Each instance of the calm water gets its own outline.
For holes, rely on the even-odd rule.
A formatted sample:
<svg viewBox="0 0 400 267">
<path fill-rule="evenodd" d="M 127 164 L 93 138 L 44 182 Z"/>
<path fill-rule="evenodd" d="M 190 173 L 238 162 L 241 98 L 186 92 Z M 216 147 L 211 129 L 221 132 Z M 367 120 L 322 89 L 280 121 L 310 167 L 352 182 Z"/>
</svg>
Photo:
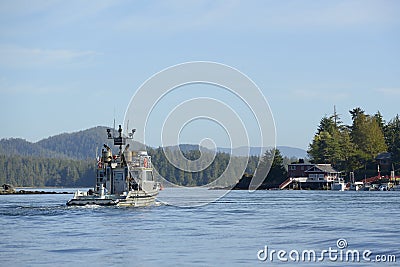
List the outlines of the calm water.
<svg viewBox="0 0 400 267">
<path fill-rule="evenodd" d="M 400 260 L 400 192 L 341 192 L 319 191 L 260 191 L 253 193 L 242 191 L 233 191 L 214 203 L 196 208 L 181 208 L 164 205 L 147 208 L 85 207 L 66 207 L 65 203 L 73 195 L 22 195 L 0 196 L 0 249 L 1 257 L 0 266 L 104 266 L 108 265 L 123 266 L 262 266 L 283 264 L 279 260 L 259 261 L 256 254 L 267 245 L 269 249 L 289 251 L 311 249 L 319 251 L 332 247 L 337 249 L 336 242 L 339 238 L 347 239 L 348 249 L 371 250 L 373 254 L 396 255 L 398 264 Z M 179 199 L 183 202 L 194 200 L 188 193 L 181 194 L 179 189 L 167 189 L 160 192 L 163 199 Z M 344 266 L 350 264 L 326 260 L 321 263 L 299 262 L 285 265 L 308 266 L 330 265 L 335 266 Z M 372 263 L 361 262 L 355 266 L 372 266 Z M 395 266 L 395 263 L 380 263 L 381 266 Z"/>
</svg>

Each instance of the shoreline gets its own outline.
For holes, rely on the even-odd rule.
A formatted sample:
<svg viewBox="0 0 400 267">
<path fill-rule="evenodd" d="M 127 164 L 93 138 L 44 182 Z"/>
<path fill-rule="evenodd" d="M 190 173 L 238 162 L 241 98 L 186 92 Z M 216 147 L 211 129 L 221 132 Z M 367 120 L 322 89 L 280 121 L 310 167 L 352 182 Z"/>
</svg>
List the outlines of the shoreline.
<svg viewBox="0 0 400 267">
<path fill-rule="evenodd" d="M 13 191 L 15 192 L 0 191 L 0 195 L 25 195 L 42 194 L 73 194 L 73 193 L 65 191 L 63 192 L 49 191 L 27 190 L 25 190 L 21 189 L 23 190 Z"/>
</svg>

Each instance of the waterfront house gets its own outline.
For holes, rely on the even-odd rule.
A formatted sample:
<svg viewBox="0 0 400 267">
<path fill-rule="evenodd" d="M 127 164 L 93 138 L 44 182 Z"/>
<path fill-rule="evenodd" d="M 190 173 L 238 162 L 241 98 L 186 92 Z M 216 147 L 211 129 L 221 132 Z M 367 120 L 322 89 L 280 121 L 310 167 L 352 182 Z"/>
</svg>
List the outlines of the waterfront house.
<svg viewBox="0 0 400 267">
<path fill-rule="evenodd" d="M 331 164 L 322 164 L 300 163 L 293 164 L 288 164 L 288 179 L 283 182 L 280 186 L 280 189 L 284 189 L 286 187 L 301 188 L 320 189 L 325 188 L 329 188 L 335 180 L 339 179 L 340 173 L 331 166 Z"/>
</svg>

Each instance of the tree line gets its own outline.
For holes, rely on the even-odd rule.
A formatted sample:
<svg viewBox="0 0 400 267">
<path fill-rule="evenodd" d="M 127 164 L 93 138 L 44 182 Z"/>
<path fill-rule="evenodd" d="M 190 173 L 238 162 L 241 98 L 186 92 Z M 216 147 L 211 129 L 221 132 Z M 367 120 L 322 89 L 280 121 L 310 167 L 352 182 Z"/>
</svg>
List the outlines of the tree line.
<svg viewBox="0 0 400 267">
<path fill-rule="evenodd" d="M 376 175 L 377 169 L 375 157 L 382 152 L 390 152 L 393 167 L 400 165 L 400 121 L 399 114 L 386 123 L 379 111 L 373 115 L 367 114 L 361 108 L 357 107 L 349 111 L 351 115 L 352 121 L 352 125 L 345 125 L 337 114 L 330 116 L 324 116 L 321 120 L 313 139 L 309 146 L 308 154 L 312 163 L 330 163 L 337 169 L 345 173 L 353 171 L 358 178 L 362 178 Z M 390 172 L 390 170 L 382 170 L 385 172 Z"/>
<path fill-rule="evenodd" d="M 49 158 L 15 155 L 0 155 L 0 184 L 8 183 L 17 186 L 41 187 L 45 186 L 66 187 L 92 187 L 95 181 L 96 160 L 78 160 L 63 158 Z M 183 171 L 171 164 L 165 155 L 163 149 L 160 147 L 156 149 L 152 148 L 148 148 L 149 155 L 152 156 L 152 162 L 157 173 L 171 183 L 183 186 L 198 186 L 210 184 L 217 186 L 230 186 L 235 184 L 241 178 L 243 169 L 245 173 L 254 173 L 258 165 L 259 160 L 259 156 L 250 156 L 246 162 L 240 157 L 236 157 L 226 153 L 218 152 L 210 165 L 202 171 L 196 172 Z M 286 178 L 286 171 L 285 167 L 292 159 L 282 157 L 278 150 L 276 150 L 270 174 L 267 182 L 274 184 L 278 183 Z M 189 150 L 182 152 L 185 158 L 193 162 L 200 157 L 200 150 Z M 272 150 L 266 152 L 261 161 L 271 160 Z M 177 157 L 179 149 L 171 153 Z M 231 162 L 230 168 L 226 172 L 230 160 Z M 217 177 L 225 177 L 216 181 Z M 206 156 L 211 157 L 211 154 Z"/>
<path fill-rule="evenodd" d="M 107 144 L 111 146 L 112 140 L 106 138 L 106 127 L 99 126 L 79 132 L 68 134 L 62 134 L 47 138 L 35 143 L 32 143 L 22 139 L 14 138 L 0 140 L 0 184 L 9 183 L 18 186 L 36 186 L 85 187 L 94 185 L 96 164 L 94 157 L 96 153 L 100 155 L 101 144 Z M 242 157 L 233 156 L 227 153 L 219 152 L 215 154 L 211 151 L 202 151 L 204 157 L 212 163 L 207 168 L 203 168 L 204 162 L 196 161 L 200 156 L 200 148 L 196 145 L 180 145 L 178 149 L 173 147 L 161 148 L 146 147 L 151 156 L 156 171 L 168 181 L 174 184 L 185 186 L 199 186 L 209 184 L 217 186 L 229 186 L 234 184 L 241 178 L 242 172 L 253 174 L 259 162 L 259 156 L 250 156 L 246 162 Z M 198 172 L 189 172 L 180 170 L 170 163 L 164 153 L 164 149 L 169 150 L 172 158 L 177 159 L 181 150 L 185 158 L 190 160 L 184 163 L 189 165 L 198 164 L 197 169 L 205 169 Z M 282 168 L 287 168 L 287 164 L 297 159 L 283 157 L 275 151 L 277 161 Z M 130 146 L 143 151 L 144 146 L 136 142 L 131 142 Z M 286 172 L 273 175 L 280 178 L 268 179 L 272 181 L 286 177 Z M 229 171 L 225 171 L 230 161 Z"/>
<path fill-rule="evenodd" d="M 160 147 L 156 149 L 150 148 L 147 149 L 150 156 L 152 156 L 152 160 L 154 167 L 158 174 L 172 184 L 186 186 L 200 186 L 210 184 L 221 186 L 229 186 L 236 183 L 242 175 L 242 171 L 249 172 L 254 172 L 258 161 L 258 156 L 250 156 L 247 162 L 244 161 L 245 158 L 232 156 L 228 153 L 218 152 L 213 157 L 213 153 L 209 152 L 200 152 L 200 150 L 195 150 L 181 151 L 177 149 L 164 148 Z M 179 157 L 181 152 L 185 158 L 184 163 L 188 168 L 190 164 L 197 164 L 194 169 L 203 170 L 194 172 L 182 170 L 173 165 L 167 157 L 164 152 L 165 149 L 169 150 L 167 153 L 174 163 Z M 201 155 L 206 159 L 202 162 L 197 162 Z M 202 165 L 206 162 L 212 162 L 208 167 Z M 231 166 L 228 169 L 228 165 L 231 160 Z M 220 177 L 222 179 L 215 180 Z"/>
<path fill-rule="evenodd" d="M 96 175 L 96 160 L 77 160 L 62 158 L 49 158 L 14 155 L 0 155 L 0 185 L 6 183 L 16 186 L 42 187 L 45 186 L 68 187 L 82 187 L 93 186 Z M 225 153 L 217 153 L 211 164 L 205 170 L 198 172 L 189 172 L 181 170 L 177 168 L 169 162 L 161 148 L 155 149 L 149 148 L 148 152 L 152 157 L 154 168 L 157 172 L 169 182 L 177 185 L 188 186 L 196 186 L 205 185 L 211 183 L 217 178 L 221 176 L 227 167 L 231 156 Z M 241 170 L 239 164 L 232 163 L 232 171 L 226 174 L 227 179 L 221 185 L 226 186 L 230 183 L 235 183 L 240 175 Z M 192 150 L 183 152 L 186 159 L 193 160 L 199 158 L 200 154 L 200 150 Z M 251 156 L 246 171 L 253 172 L 257 163 L 258 157 Z M 233 157 L 233 162 L 238 161 L 238 158 Z"/>
<path fill-rule="evenodd" d="M 257 168 L 265 168 L 269 167 L 269 171 L 262 184 L 261 187 L 267 188 L 276 187 L 287 178 L 287 167 L 290 162 L 298 160 L 294 158 L 283 157 L 278 149 L 267 149 L 261 159 L 257 156 L 249 156 L 247 162 L 243 162 L 243 158 L 232 156 L 229 154 L 221 152 L 216 153 L 215 157 L 211 164 L 203 170 L 198 172 L 191 172 L 180 170 L 171 164 L 163 152 L 163 148 L 159 147 L 158 149 L 148 149 L 149 153 L 152 157 L 153 163 L 156 169 L 162 177 L 166 178 L 170 182 L 174 184 L 186 186 L 199 186 L 209 184 L 222 187 L 233 186 L 238 183 L 243 174 L 245 176 L 254 174 Z M 200 150 L 182 151 L 182 155 L 189 160 L 194 161 L 200 157 Z M 178 157 L 179 150 L 169 151 L 175 159 Z M 231 168 L 228 168 L 229 161 L 231 161 Z M 223 179 L 215 181 L 218 177 Z"/>
<path fill-rule="evenodd" d="M 45 186 L 64 187 L 86 187 L 94 185 L 95 173 L 95 161 L 91 160 L 75 160 L 59 158 L 53 158 L 31 157 L 15 155 L 8 156 L 4 155 L 0 155 L 0 184 L 8 183 L 17 186 L 41 187 Z"/>
</svg>

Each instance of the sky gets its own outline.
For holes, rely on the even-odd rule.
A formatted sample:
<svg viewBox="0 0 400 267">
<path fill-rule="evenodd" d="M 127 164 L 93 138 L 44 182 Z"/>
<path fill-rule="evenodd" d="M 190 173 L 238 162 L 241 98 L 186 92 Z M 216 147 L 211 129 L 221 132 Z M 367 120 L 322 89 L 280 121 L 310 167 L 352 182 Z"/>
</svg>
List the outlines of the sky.
<svg viewBox="0 0 400 267">
<path fill-rule="evenodd" d="M 0 0 L 0 138 L 22 138 L 34 142 L 60 133 L 77 131 L 100 125 L 111 126 L 114 120 L 123 122 L 126 109 L 136 91 L 149 77 L 170 66 L 191 61 L 210 61 L 228 65 L 247 75 L 260 89 L 268 101 L 276 126 L 276 144 L 307 149 L 321 118 L 325 115 L 331 115 L 335 106 L 344 123 L 351 124 L 349 110 L 359 106 L 369 114 L 380 111 L 385 119 L 389 120 L 399 113 L 400 83 L 400 0 L 295 1 L 286 0 L 274 1 L 82 1 L 6 1 Z M 194 124 L 186 128 L 185 142 L 193 141 L 189 138 L 203 131 L 208 128 L 203 121 L 202 131 Z M 160 113 L 168 114 L 173 107 L 160 105 Z"/>
</svg>

